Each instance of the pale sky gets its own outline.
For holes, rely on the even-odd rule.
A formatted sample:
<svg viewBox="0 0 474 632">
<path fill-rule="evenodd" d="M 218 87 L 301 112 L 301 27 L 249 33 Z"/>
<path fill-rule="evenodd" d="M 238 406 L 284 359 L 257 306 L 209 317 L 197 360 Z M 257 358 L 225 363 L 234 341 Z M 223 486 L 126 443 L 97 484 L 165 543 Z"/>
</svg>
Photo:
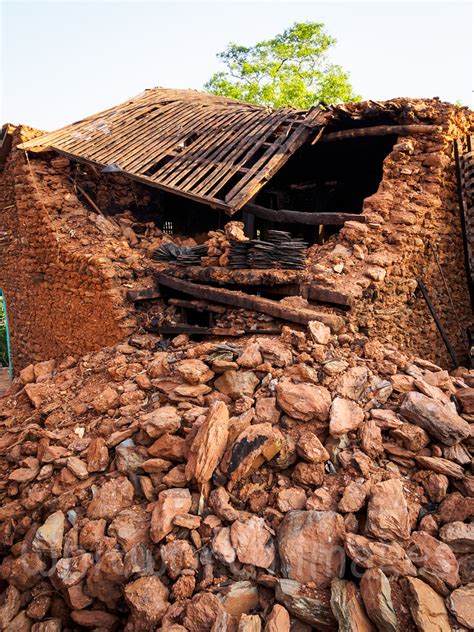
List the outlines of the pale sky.
<svg viewBox="0 0 474 632">
<path fill-rule="evenodd" d="M 0 122 L 24 123 L 45 130 L 52 130 L 111 106 L 154 86 L 201 89 L 206 80 L 220 67 L 215 55 L 231 41 L 246 45 L 274 36 L 296 21 L 316 21 L 325 23 L 327 30 L 339 41 L 329 57 L 348 71 L 355 90 L 366 99 L 381 100 L 399 96 L 422 97 L 438 96 L 444 100 L 472 105 L 473 37 L 472 6 L 471 2 L 314 2 L 243 2 L 143 2 L 89 1 L 73 2 L 0 0 L 2 29 L 1 46 L 1 101 Z"/>
</svg>

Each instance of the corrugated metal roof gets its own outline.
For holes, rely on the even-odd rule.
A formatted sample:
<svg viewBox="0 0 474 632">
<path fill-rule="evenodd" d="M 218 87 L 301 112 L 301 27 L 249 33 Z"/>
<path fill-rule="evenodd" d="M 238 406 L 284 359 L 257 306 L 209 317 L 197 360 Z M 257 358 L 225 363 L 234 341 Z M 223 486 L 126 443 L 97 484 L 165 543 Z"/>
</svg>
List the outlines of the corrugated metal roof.
<svg viewBox="0 0 474 632">
<path fill-rule="evenodd" d="M 243 207 L 323 122 L 324 113 L 316 108 L 306 112 L 285 108 L 274 110 L 238 101 L 189 90 L 175 90 L 155 88 L 117 106 L 60 129 L 19 145 L 24 150 L 40 151 L 52 148 L 69 157 L 114 170 L 117 166 L 126 175 L 150 185 L 203 202 L 232 213 Z"/>
</svg>

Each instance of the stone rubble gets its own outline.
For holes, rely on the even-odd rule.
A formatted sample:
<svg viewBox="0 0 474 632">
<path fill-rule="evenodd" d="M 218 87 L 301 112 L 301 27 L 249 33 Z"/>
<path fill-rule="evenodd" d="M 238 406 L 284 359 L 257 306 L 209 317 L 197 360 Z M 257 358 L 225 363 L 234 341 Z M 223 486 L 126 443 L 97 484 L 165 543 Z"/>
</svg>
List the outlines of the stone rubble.
<svg viewBox="0 0 474 632">
<path fill-rule="evenodd" d="M 452 376 L 431 364 L 379 344 L 376 359 L 364 352 L 374 341 L 348 334 L 332 335 L 313 323 L 306 333 L 285 327 L 279 338 L 249 338 L 192 343 L 183 335 L 168 347 L 158 338 L 147 334 L 68 363 L 43 363 L 27 367 L 1 403 L 0 412 L 0 520 L 1 566 L 0 629 L 9 631 L 66 632 L 78 629 L 177 632 L 353 630 L 392 632 L 473 629 L 474 571 L 474 499 L 472 398 L 466 391 L 474 381 L 474 372 L 459 368 Z M 44 389 L 41 401 L 32 396 L 31 386 Z M 222 352 L 227 358 L 222 366 L 216 360 Z"/>
</svg>

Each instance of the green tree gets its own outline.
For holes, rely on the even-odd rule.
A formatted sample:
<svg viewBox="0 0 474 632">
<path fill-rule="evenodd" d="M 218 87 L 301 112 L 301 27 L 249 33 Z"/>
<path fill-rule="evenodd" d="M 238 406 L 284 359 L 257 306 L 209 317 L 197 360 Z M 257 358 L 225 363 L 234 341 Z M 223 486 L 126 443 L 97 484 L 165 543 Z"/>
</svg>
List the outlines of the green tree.
<svg viewBox="0 0 474 632">
<path fill-rule="evenodd" d="M 322 23 L 307 22 L 294 24 L 283 32 L 271 39 L 262 41 L 251 47 L 230 43 L 225 50 L 217 55 L 228 69 L 215 73 L 205 85 L 205 89 L 212 94 L 229 97 L 275 108 L 290 105 L 302 110 L 318 104 L 360 100 L 360 96 L 355 94 L 349 80 L 349 75 L 340 66 L 329 62 L 327 51 L 336 44 L 336 39 L 329 35 Z"/>
</svg>

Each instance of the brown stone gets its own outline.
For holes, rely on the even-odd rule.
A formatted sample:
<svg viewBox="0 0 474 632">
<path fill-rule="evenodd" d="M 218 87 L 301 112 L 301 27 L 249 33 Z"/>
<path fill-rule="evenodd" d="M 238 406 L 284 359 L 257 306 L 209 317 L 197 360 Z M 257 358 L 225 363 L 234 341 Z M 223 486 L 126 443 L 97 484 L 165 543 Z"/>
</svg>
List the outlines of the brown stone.
<svg viewBox="0 0 474 632">
<path fill-rule="evenodd" d="M 49 557 L 57 559 L 61 556 L 62 552 L 63 540 L 65 521 L 65 517 L 63 511 L 56 511 L 48 517 L 41 527 L 37 529 L 32 545 L 32 549 L 39 553 L 46 553 Z"/>
<path fill-rule="evenodd" d="M 339 511 L 346 513 L 353 513 L 361 510 L 365 504 L 370 487 L 370 485 L 367 481 L 361 482 L 352 481 L 345 487 L 343 495 L 338 505 Z"/>
<path fill-rule="evenodd" d="M 232 525 L 230 531 L 230 539 L 233 547 L 240 562 L 244 564 L 252 564 L 259 567 L 268 568 L 273 563 L 275 556 L 275 548 L 272 537 L 266 524 L 264 519 L 253 515 L 245 521 L 236 520 Z"/>
<path fill-rule="evenodd" d="M 474 552 L 474 522 L 466 523 L 459 521 L 457 521 L 443 525 L 439 531 L 439 538 L 448 545 L 453 552 L 460 553 L 469 553 Z"/>
<path fill-rule="evenodd" d="M 367 526 L 368 532 L 377 538 L 388 541 L 408 538 L 410 534 L 410 526 L 407 501 L 405 497 L 401 480 L 397 479 L 390 479 L 372 486 L 368 504 L 367 517 Z"/>
<path fill-rule="evenodd" d="M 303 584 L 314 582 L 316 586 L 321 588 L 328 587 L 333 578 L 340 575 L 345 564 L 344 543 L 344 522 L 342 516 L 334 512 L 302 511 L 294 511 L 285 515 L 278 531 L 278 546 L 283 577 L 295 580 Z"/>
<path fill-rule="evenodd" d="M 331 329 L 319 321 L 315 320 L 308 323 L 308 329 L 312 339 L 317 344 L 323 345 L 327 345 L 331 338 Z"/>
<path fill-rule="evenodd" d="M 303 383 L 295 384 L 287 380 L 281 380 L 277 386 L 277 402 L 280 408 L 291 417 L 303 421 L 327 421 L 331 404 L 331 397 L 329 391 L 324 387 L 308 383 Z"/>
<path fill-rule="evenodd" d="M 409 593 L 408 603 L 413 618 L 417 627 L 420 632 L 450 632 L 451 628 L 443 598 L 434 591 L 429 585 L 417 578 L 410 577 L 406 579 L 407 589 Z"/>
<path fill-rule="evenodd" d="M 140 425 L 151 438 L 157 438 L 166 433 L 174 434 L 179 429 L 181 424 L 181 418 L 174 406 L 163 406 L 152 411 L 142 416 L 140 420 Z"/>
<path fill-rule="evenodd" d="M 427 494 L 432 501 L 437 503 L 441 502 L 446 495 L 449 483 L 449 479 L 443 474 L 438 474 L 434 472 L 430 472 L 422 481 L 422 484 Z"/>
<path fill-rule="evenodd" d="M 410 558 L 415 565 L 444 582 L 451 589 L 456 588 L 459 584 L 458 563 L 454 554 L 447 544 L 441 542 L 427 533 L 419 531 L 412 533 L 407 551 Z"/>
<path fill-rule="evenodd" d="M 110 409 L 114 409 L 119 405 L 120 401 L 120 397 L 116 390 L 115 390 L 108 384 L 91 402 L 94 409 L 98 412 L 104 414 Z"/>
<path fill-rule="evenodd" d="M 91 442 L 86 452 L 87 468 L 89 472 L 100 472 L 106 470 L 109 462 L 109 458 L 108 449 L 105 440 L 101 437 L 91 439 Z"/>
<path fill-rule="evenodd" d="M 298 462 L 293 471 L 292 477 L 295 482 L 302 485 L 314 486 L 318 486 L 323 483 L 325 474 L 324 464 L 320 463 L 318 464 Z"/>
<path fill-rule="evenodd" d="M 352 582 L 335 577 L 331 583 L 331 606 L 334 614 L 339 624 L 339 632 L 350 632 L 354 631 L 361 632 L 373 632 L 375 629 L 366 614 L 359 594 L 355 584 Z"/>
<path fill-rule="evenodd" d="M 8 582 L 21 590 L 26 590 L 31 588 L 37 584 L 42 579 L 42 575 L 46 569 L 46 565 L 41 559 L 39 555 L 35 552 L 30 552 L 22 554 L 12 562 L 10 567 L 10 571 L 8 575 Z"/>
<path fill-rule="evenodd" d="M 87 514 L 90 519 L 98 519 L 103 518 L 107 520 L 111 520 L 121 511 L 131 506 L 133 501 L 134 491 L 133 486 L 128 479 L 122 476 L 105 482 L 97 491 L 94 497 L 88 507 Z"/>
<path fill-rule="evenodd" d="M 333 401 L 331 406 L 330 415 L 329 434 L 334 437 L 339 437 L 349 432 L 357 429 L 362 423 L 364 419 L 364 415 L 363 411 L 359 405 L 353 401 L 349 399 L 341 397 L 336 397 Z"/>
<path fill-rule="evenodd" d="M 263 423 L 267 422 L 273 424 L 278 423 L 281 414 L 276 405 L 276 397 L 263 397 L 256 400 L 255 411 L 255 415 L 257 423 Z"/>
<path fill-rule="evenodd" d="M 161 491 L 154 507 L 151 519 L 151 540 L 156 543 L 161 541 L 173 528 L 173 521 L 176 515 L 189 512 L 191 508 L 192 502 L 191 495 L 188 489 L 173 488 Z"/>
<path fill-rule="evenodd" d="M 399 413 L 409 421 L 421 427 L 432 436 L 448 446 L 453 445 L 468 437 L 470 434 L 469 424 L 462 418 L 447 407 L 421 393 L 413 392 L 409 392 L 405 396 L 399 409 Z"/>
<path fill-rule="evenodd" d="M 333 614 L 330 602 L 330 591 L 301 585 L 299 582 L 288 579 L 279 579 L 276 587 L 275 594 L 276 600 L 285 606 L 290 613 L 300 621 L 304 622 L 323 632 L 331 632 L 337 630 L 338 626 Z"/>
<path fill-rule="evenodd" d="M 88 571 L 94 563 L 92 554 L 88 553 L 85 553 L 71 558 L 63 558 L 58 561 L 55 568 L 55 576 L 62 588 L 67 588 L 76 584 L 77 584 L 86 577 Z"/>
<path fill-rule="evenodd" d="M 188 460 L 186 466 L 186 475 L 189 479 L 193 478 L 201 485 L 207 482 L 211 478 L 214 471 L 221 459 L 226 448 L 228 436 L 228 426 L 229 418 L 227 406 L 223 402 L 217 401 L 211 405 L 206 419 L 201 425 L 190 447 Z"/>
<path fill-rule="evenodd" d="M 108 529 L 109 536 L 115 537 L 125 552 L 130 550 L 138 544 L 147 544 L 149 540 L 150 520 L 150 515 L 141 506 L 133 506 L 117 514 Z"/>
<path fill-rule="evenodd" d="M 10 622 L 17 614 L 21 605 L 21 593 L 14 585 L 8 585 L 5 591 L 2 595 L 2 604 L 0 607 L 0 629 L 4 630 Z"/>
<path fill-rule="evenodd" d="M 81 610 L 77 611 L 72 611 L 70 615 L 73 621 L 80 626 L 90 628 L 95 628 L 107 630 L 113 629 L 118 620 L 114 615 L 102 610 Z"/>
<path fill-rule="evenodd" d="M 200 592 L 192 598 L 191 602 L 187 605 L 186 612 L 183 622 L 184 627 L 190 632 L 209 632 L 215 622 L 217 615 L 223 608 L 219 598 L 215 595 L 209 592 Z"/>
<path fill-rule="evenodd" d="M 369 539 L 363 536 L 352 533 L 347 533 L 345 539 L 345 547 L 347 555 L 355 562 L 364 568 L 368 569 L 378 567 L 387 575 L 416 575 L 416 568 L 407 556 L 405 551 L 400 545 L 395 542 L 389 543 L 384 543 Z"/>
<path fill-rule="evenodd" d="M 376 624 L 377 628 L 381 632 L 399 632 L 400 628 L 399 623 L 392 596 L 390 582 L 380 568 L 372 568 L 365 571 L 361 579 L 360 586 L 360 593 L 367 613 L 370 619 Z"/>
<path fill-rule="evenodd" d="M 141 631 L 146 632 L 156 626 L 160 623 L 169 606 L 168 600 L 169 592 L 158 576 L 150 576 L 148 577 L 142 577 L 126 585 L 124 589 L 124 593 L 125 599 L 131 610 L 131 617 L 134 625 L 133 629 L 137 632 Z"/>
<path fill-rule="evenodd" d="M 294 510 L 301 510 L 305 508 L 307 499 L 304 489 L 297 487 L 290 487 L 279 491 L 277 495 L 277 508 L 283 513 Z"/>
<path fill-rule="evenodd" d="M 463 412 L 466 414 L 474 414 L 474 388 L 461 388 L 456 391 L 456 398 L 460 404 Z"/>
<path fill-rule="evenodd" d="M 464 470 L 461 466 L 446 459 L 438 457 L 417 456 L 415 459 L 418 464 L 422 467 L 433 471 L 456 479 L 460 479 L 464 477 Z"/>
<path fill-rule="evenodd" d="M 162 560 L 165 565 L 167 572 L 172 579 L 176 579 L 184 569 L 197 571 L 198 567 L 198 562 L 194 551 L 189 542 L 182 540 L 174 540 L 162 546 L 160 551 Z"/>
<path fill-rule="evenodd" d="M 259 603 L 259 596 L 257 587 L 248 581 L 236 581 L 229 588 L 225 590 L 222 599 L 223 606 L 227 613 L 238 620 L 242 615 L 251 611 L 257 608 Z"/>
<path fill-rule="evenodd" d="M 282 606 L 278 604 L 275 604 L 272 609 L 267 619 L 266 624 L 264 628 L 264 632 L 290 632 L 290 617 L 288 611 Z"/>
<path fill-rule="evenodd" d="M 243 371 L 227 370 L 220 377 L 215 380 L 214 385 L 217 390 L 236 400 L 242 397 L 252 397 L 256 388 L 259 383 L 257 376 L 251 371 Z"/>
<path fill-rule="evenodd" d="M 447 598 L 446 603 L 449 610 L 454 616 L 460 625 L 465 627 L 470 630 L 474 629 L 474 583 L 470 583 L 469 585 L 463 586 L 452 592 L 450 596 Z"/>
<path fill-rule="evenodd" d="M 175 371 L 187 382 L 194 385 L 206 383 L 214 377 L 214 373 L 208 367 L 205 363 L 197 359 L 187 359 L 179 362 L 174 365 Z"/>
<path fill-rule="evenodd" d="M 314 433 L 308 431 L 304 431 L 299 435 L 299 439 L 296 447 L 298 455 L 310 463 L 321 463 L 327 461 L 329 458 L 329 454 L 319 439 Z"/>
</svg>

